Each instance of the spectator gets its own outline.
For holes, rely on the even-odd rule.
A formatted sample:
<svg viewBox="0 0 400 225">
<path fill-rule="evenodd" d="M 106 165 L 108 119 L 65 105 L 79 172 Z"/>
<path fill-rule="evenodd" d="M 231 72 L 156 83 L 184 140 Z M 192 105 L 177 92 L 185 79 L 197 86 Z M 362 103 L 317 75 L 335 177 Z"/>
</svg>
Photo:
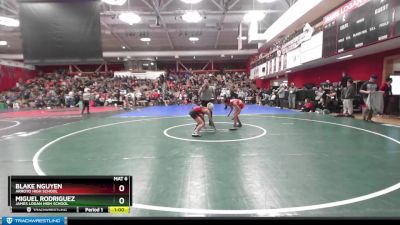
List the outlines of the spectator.
<svg viewBox="0 0 400 225">
<path fill-rule="evenodd" d="M 248 102 L 253 102 L 256 96 L 255 85 L 246 75 L 237 73 L 233 74 L 217 74 L 213 76 L 209 76 L 205 74 L 194 75 L 190 73 L 185 76 L 181 77 L 170 72 L 166 76 L 164 75 L 153 81 L 146 79 L 110 77 L 113 74 L 102 76 L 98 75 L 94 76 L 86 76 L 82 75 L 73 77 L 65 74 L 45 74 L 29 80 L 25 82 L 21 80 L 18 83 L 18 87 L 15 87 L 11 90 L 1 93 L 3 101 L 10 108 L 17 107 L 17 102 L 19 107 L 49 108 L 60 107 L 73 107 L 81 102 L 85 88 L 90 88 L 93 94 L 94 106 L 108 106 L 112 104 L 123 105 L 126 100 L 126 96 L 130 93 L 135 93 L 140 100 L 145 101 L 150 101 L 156 104 L 157 99 L 161 99 L 165 98 L 167 104 L 173 104 L 177 102 L 184 104 L 188 104 L 198 100 L 199 89 L 204 83 L 205 79 L 210 82 L 210 87 L 214 89 L 214 93 L 211 99 L 215 98 L 218 92 L 219 96 L 238 98 L 238 94 Z"/>
<path fill-rule="evenodd" d="M 288 87 L 289 94 L 288 98 L 289 104 L 289 109 L 296 109 L 296 96 L 297 88 L 296 88 L 294 83 L 292 82 L 290 85 L 289 89 Z"/>
<path fill-rule="evenodd" d="M 373 74 L 370 78 L 369 81 L 367 81 L 361 85 L 360 89 L 360 93 L 362 94 L 365 105 L 363 108 L 363 120 L 366 121 L 370 121 L 372 120 L 373 112 L 372 108 L 368 106 L 367 105 L 367 101 L 370 94 L 375 92 L 378 91 L 378 86 L 376 82 L 377 78 L 377 76 Z"/>
<path fill-rule="evenodd" d="M 74 100 L 74 93 L 75 92 L 71 91 L 68 93 L 69 94 L 65 96 L 65 104 L 67 108 L 72 107 L 75 105 Z"/>
<path fill-rule="evenodd" d="M 392 78 L 387 78 L 384 84 L 383 83 L 380 89 L 382 92 L 383 90 L 384 102 L 384 111 L 386 114 L 390 114 L 389 105 L 390 99 L 392 95 L 393 97 L 392 90 Z"/>
<path fill-rule="evenodd" d="M 302 108 L 301 111 L 304 112 L 315 112 L 315 108 L 313 102 L 312 103 L 311 99 L 307 98 L 306 100 L 305 98 L 305 103 Z"/>
<path fill-rule="evenodd" d="M 331 112 L 337 112 L 338 110 L 338 106 L 339 104 L 338 99 L 337 88 L 336 90 L 334 86 L 329 86 L 329 89 L 326 95 L 326 108 Z"/>
<path fill-rule="evenodd" d="M 239 89 L 238 92 L 238 96 L 240 100 L 245 101 L 245 96 L 246 98 L 245 93 L 243 90 L 243 89 Z"/>
<path fill-rule="evenodd" d="M 316 103 L 315 102 L 316 108 L 323 109 L 321 110 L 325 109 L 326 92 L 325 91 L 322 87 L 319 87 L 318 90 L 315 91 L 315 95 L 316 95 L 315 99 Z"/>
<path fill-rule="evenodd" d="M 351 77 L 345 72 L 342 73 L 341 83 L 341 87 L 343 88 L 348 87 L 347 85 L 347 81 L 351 79 Z"/>
<path fill-rule="evenodd" d="M 278 95 L 279 99 L 278 101 L 278 105 L 282 110 L 283 108 L 283 102 L 285 97 L 285 93 L 287 88 L 284 84 L 281 84 L 279 89 L 278 90 Z"/>
<path fill-rule="evenodd" d="M 353 84 L 353 80 L 352 79 L 348 79 L 347 81 L 347 85 L 346 87 L 342 89 L 342 95 L 341 93 L 343 104 L 343 114 L 344 116 L 353 117 L 353 101 L 355 97 L 356 91 L 356 90 Z"/>
<path fill-rule="evenodd" d="M 131 92 L 130 92 L 125 96 L 124 107 L 125 109 L 129 109 L 135 107 L 136 105 L 136 101 L 135 94 Z"/>
<path fill-rule="evenodd" d="M 331 82 L 329 81 L 331 80 L 327 80 L 324 82 L 320 84 L 322 85 L 320 85 L 323 89 L 328 90 L 330 86 L 332 86 Z"/>
</svg>

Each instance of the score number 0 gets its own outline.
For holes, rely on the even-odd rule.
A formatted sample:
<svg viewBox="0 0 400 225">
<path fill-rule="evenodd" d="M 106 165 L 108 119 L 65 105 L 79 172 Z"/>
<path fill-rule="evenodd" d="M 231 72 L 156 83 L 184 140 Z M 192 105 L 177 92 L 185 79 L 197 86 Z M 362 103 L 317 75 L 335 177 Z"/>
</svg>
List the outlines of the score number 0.
<svg viewBox="0 0 400 225">
<path fill-rule="evenodd" d="M 119 185 L 118 189 L 120 192 L 124 192 L 125 190 L 125 186 L 123 185 Z M 125 199 L 122 197 L 120 199 L 119 197 L 119 202 L 122 206 L 125 202 Z"/>
<path fill-rule="evenodd" d="M 113 214 L 128 214 L 130 210 L 129 211 L 129 207 L 121 207 L 115 206 L 113 207 L 109 207 L 109 212 Z M 118 190 L 120 193 L 125 191 L 125 186 L 123 185 L 119 185 L 118 188 Z M 118 201 L 120 205 L 124 205 L 125 201 L 125 199 L 124 197 L 120 197 Z"/>
</svg>

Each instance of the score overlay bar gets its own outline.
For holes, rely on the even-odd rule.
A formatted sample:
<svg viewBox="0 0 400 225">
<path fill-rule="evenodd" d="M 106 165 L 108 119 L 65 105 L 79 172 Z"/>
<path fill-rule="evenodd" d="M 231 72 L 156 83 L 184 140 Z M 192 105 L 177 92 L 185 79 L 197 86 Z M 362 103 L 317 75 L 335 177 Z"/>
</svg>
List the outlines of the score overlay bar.
<svg viewBox="0 0 400 225">
<path fill-rule="evenodd" d="M 82 212 L 81 208 L 107 209 L 111 206 L 128 207 L 132 205 L 132 176 L 38 176 L 9 176 L 9 206 L 16 212 L 33 212 L 37 213 L 44 212 Z M 93 212 L 105 213 L 110 210 L 93 210 Z"/>
</svg>

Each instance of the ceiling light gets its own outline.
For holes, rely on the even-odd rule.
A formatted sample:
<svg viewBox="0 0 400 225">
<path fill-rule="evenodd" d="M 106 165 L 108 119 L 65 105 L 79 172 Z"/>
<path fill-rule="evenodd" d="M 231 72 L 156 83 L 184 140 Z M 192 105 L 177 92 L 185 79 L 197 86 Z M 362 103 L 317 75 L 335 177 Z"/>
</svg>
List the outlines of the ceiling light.
<svg viewBox="0 0 400 225">
<path fill-rule="evenodd" d="M 8 44 L 7 41 L 0 41 L 0 46 L 6 46 Z"/>
<path fill-rule="evenodd" d="M 2 25 L 12 27 L 18 27 L 20 24 L 19 20 L 18 20 L 11 18 L 0 16 L 0 25 Z"/>
<path fill-rule="evenodd" d="M 256 22 L 260 21 L 265 18 L 265 13 L 262 11 L 258 11 L 252 10 L 254 11 L 249 11 L 244 17 L 244 21 L 248 23 L 252 22 Z"/>
<path fill-rule="evenodd" d="M 140 38 L 140 41 L 145 42 L 150 42 L 151 40 L 152 39 L 148 37 L 147 37 Z"/>
<path fill-rule="evenodd" d="M 190 37 L 189 40 L 193 42 L 199 41 L 199 38 L 197 37 Z"/>
<path fill-rule="evenodd" d="M 180 0 L 183 2 L 187 4 L 196 4 L 202 1 L 203 0 Z"/>
<path fill-rule="evenodd" d="M 177 55 L 176 54 L 175 59 L 178 59 L 180 57 Z"/>
<path fill-rule="evenodd" d="M 198 11 L 187 11 L 182 17 L 183 20 L 189 23 L 197 23 L 201 21 L 202 19 L 202 17 Z"/>
<path fill-rule="evenodd" d="M 122 49 L 126 49 L 126 46 L 122 46 Z"/>
<path fill-rule="evenodd" d="M 247 40 L 247 37 L 245 36 L 243 36 L 239 39 L 244 40 Z M 237 38 L 238 40 L 239 38 L 240 37 Z"/>
<path fill-rule="evenodd" d="M 125 4 L 126 0 L 102 0 L 102 2 L 112 5 L 116 5 L 121 6 Z"/>
<path fill-rule="evenodd" d="M 152 66 L 155 64 L 152 62 L 149 64 Z"/>
<path fill-rule="evenodd" d="M 231 59 L 235 58 L 233 57 L 235 56 L 231 55 Z"/>
<path fill-rule="evenodd" d="M 354 56 L 352 55 L 347 55 L 345 56 L 344 56 L 337 58 L 339 60 L 349 58 Z"/>
<path fill-rule="evenodd" d="M 258 0 L 258 2 L 263 3 L 271 3 L 277 1 L 275 0 Z"/>
<path fill-rule="evenodd" d="M 136 23 L 139 23 L 141 20 L 141 18 L 136 14 L 132 12 L 128 12 L 130 13 L 123 13 L 119 15 L 119 19 L 124 22 L 129 24 L 132 25 Z"/>
<path fill-rule="evenodd" d="M 142 65 L 148 67 L 150 65 L 146 63 L 147 64 L 144 64 Z"/>
</svg>

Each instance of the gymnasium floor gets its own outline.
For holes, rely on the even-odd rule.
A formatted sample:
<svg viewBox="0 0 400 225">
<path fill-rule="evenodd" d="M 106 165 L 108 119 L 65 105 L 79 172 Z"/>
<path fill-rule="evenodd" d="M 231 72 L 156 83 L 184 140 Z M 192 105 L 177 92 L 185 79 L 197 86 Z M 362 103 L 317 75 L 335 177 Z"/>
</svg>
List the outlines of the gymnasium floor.
<svg viewBox="0 0 400 225">
<path fill-rule="evenodd" d="M 203 138 L 192 138 L 193 121 L 187 114 L 191 106 L 152 107 L 130 112 L 123 111 L 80 117 L 6 119 L 0 120 L 0 214 L 10 215 L 7 205 L 7 175 L 133 175 L 134 206 L 130 216 L 275 216 L 362 217 L 396 217 L 400 215 L 400 128 L 346 118 L 339 118 L 311 113 L 301 113 L 273 108 L 251 105 L 245 108 L 242 118 L 244 127 L 237 131 L 228 131 L 232 123 L 222 105 L 218 105 L 214 111 L 217 131 L 202 132 Z"/>
</svg>

